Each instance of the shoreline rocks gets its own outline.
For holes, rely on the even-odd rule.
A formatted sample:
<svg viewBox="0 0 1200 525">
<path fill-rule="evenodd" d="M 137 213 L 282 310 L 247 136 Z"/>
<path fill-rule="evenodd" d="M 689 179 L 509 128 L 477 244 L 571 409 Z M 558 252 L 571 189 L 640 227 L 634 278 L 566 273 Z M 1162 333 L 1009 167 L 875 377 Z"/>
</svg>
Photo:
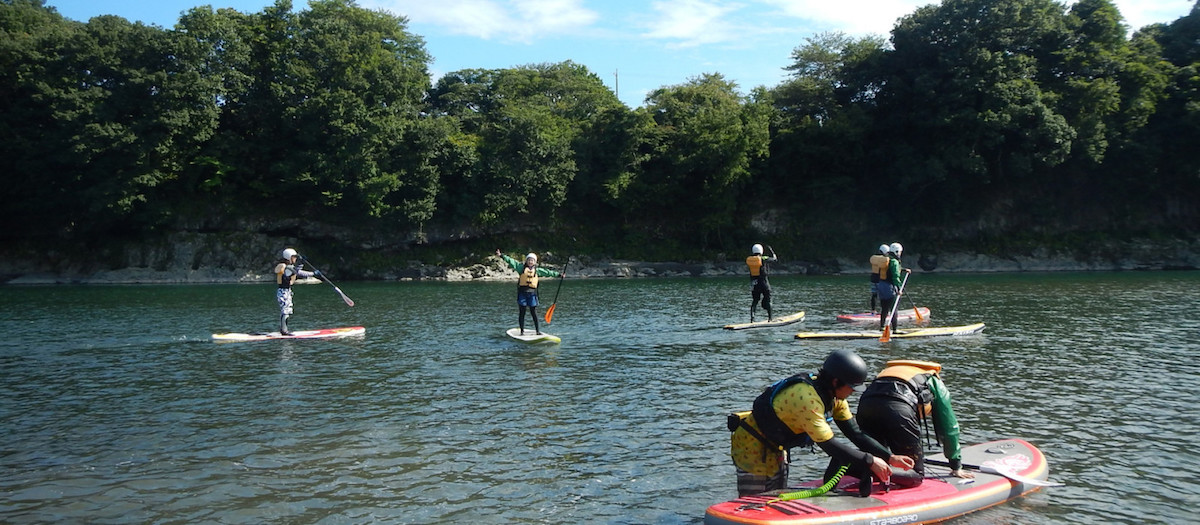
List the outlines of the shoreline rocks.
<svg viewBox="0 0 1200 525">
<path fill-rule="evenodd" d="M 80 284 L 223 284 L 272 282 L 275 276 L 266 268 L 246 269 L 257 265 L 266 247 L 294 243 L 262 237 L 249 247 L 214 249 L 208 239 L 182 240 L 166 250 L 134 247 L 120 259 L 123 267 L 87 269 L 80 265 L 65 264 L 55 268 L 11 254 L 0 259 L 0 283 L 15 285 Z M 1194 247 L 1200 244 L 1181 239 L 1116 241 L 1084 253 L 1035 248 L 1028 253 L 1001 256 L 959 252 L 923 253 L 915 250 L 905 254 L 904 264 L 919 273 L 962 273 L 1191 270 L 1200 269 L 1200 252 Z M 746 271 L 743 261 L 677 262 L 653 262 L 589 258 L 572 256 L 567 266 L 568 278 L 653 278 L 743 276 Z M 483 261 L 459 266 L 436 266 L 408 260 L 403 266 L 338 278 L 336 271 L 333 275 L 336 280 L 389 281 L 507 281 L 515 278 L 514 273 L 497 257 L 488 254 Z M 825 261 L 787 260 L 771 264 L 772 275 L 816 275 L 867 274 L 869 253 L 859 257 L 842 257 Z M 546 260 L 557 262 L 550 253 Z"/>
</svg>

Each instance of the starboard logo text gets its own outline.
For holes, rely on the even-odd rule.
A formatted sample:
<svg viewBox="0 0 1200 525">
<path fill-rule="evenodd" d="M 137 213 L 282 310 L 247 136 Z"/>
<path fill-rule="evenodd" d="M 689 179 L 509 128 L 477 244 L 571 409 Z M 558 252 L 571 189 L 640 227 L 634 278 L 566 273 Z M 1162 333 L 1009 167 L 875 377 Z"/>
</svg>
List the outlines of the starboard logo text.
<svg viewBox="0 0 1200 525">
<path fill-rule="evenodd" d="M 916 514 L 908 514 L 910 515 L 897 516 L 869 521 L 871 525 L 887 525 L 907 523 L 913 523 L 919 521 L 919 516 Z"/>
</svg>

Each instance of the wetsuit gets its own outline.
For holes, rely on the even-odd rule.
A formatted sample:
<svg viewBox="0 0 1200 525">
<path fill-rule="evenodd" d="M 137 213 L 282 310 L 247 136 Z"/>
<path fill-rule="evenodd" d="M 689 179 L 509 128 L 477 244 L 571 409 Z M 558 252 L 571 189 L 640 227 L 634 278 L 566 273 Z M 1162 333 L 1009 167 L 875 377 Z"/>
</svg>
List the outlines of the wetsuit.
<svg viewBox="0 0 1200 525">
<path fill-rule="evenodd" d="M 775 256 L 768 257 L 758 254 L 753 254 L 745 259 L 750 272 L 752 301 L 751 306 L 751 322 L 753 322 L 756 309 L 760 301 L 768 316 L 768 320 L 772 320 L 771 295 L 771 287 L 768 280 L 768 267 L 766 263 L 777 260 Z"/>
<path fill-rule="evenodd" d="M 902 488 L 921 485 L 924 475 L 924 448 L 921 441 L 920 423 L 923 418 L 932 415 L 936 434 L 953 471 L 961 468 L 960 430 L 950 402 L 950 395 L 938 376 L 940 366 L 935 363 L 912 361 L 890 361 L 887 366 L 866 389 L 859 400 L 857 418 L 863 431 L 884 445 L 894 454 L 912 457 L 916 463 L 912 471 L 893 470 L 892 481 Z"/>
</svg>

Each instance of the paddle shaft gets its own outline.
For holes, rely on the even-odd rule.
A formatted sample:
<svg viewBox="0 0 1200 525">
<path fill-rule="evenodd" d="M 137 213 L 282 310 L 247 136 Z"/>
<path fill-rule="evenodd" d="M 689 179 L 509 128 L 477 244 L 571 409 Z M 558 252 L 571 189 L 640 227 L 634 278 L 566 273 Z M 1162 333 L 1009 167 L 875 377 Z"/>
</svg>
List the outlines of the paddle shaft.
<svg viewBox="0 0 1200 525">
<path fill-rule="evenodd" d="M 890 338 L 890 330 L 892 322 L 895 318 L 897 310 L 897 305 L 902 295 L 908 278 L 911 272 L 906 272 L 892 305 L 887 321 L 884 325 L 884 328 L 880 340 L 882 342 L 887 342 Z"/>
<path fill-rule="evenodd" d="M 1062 486 L 1065 484 L 1021 476 L 1003 469 L 963 463 L 961 468 L 1000 475 L 1012 480 L 1019 482 L 1037 486 Z M 926 458 L 924 461 L 928 464 L 950 468 L 949 462 L 940 460 Z"/>
<path fill-rule="evenodd" d="M 312 266 L 315 271 L 320 272 L 320 276 L 319 277 L 322 281 L 327 283 L 334 288 L 334 289 L 348 306 L 352 307 L 354 306 L 354 302 L 322 272 L 317 268 L 306 258 L 302 258 L 306 264 Z"/>
<path fill-rule="evenodd" d="M 565 279 L 565 270 L 569 262 L 569 258 L 567 263 L 565 263 L 560 273 L 560 281 L 551 305 L 547 310 L 544 316 L 544 321 L 548 324 L 550 324 L 555 309 L 558 296 L 561 291 L 563 282 Z"/>
<path fill-rule="evenodd" d="M 923 322 L 923 317 L 920 312 L 914 301 L 909 296 L 910 303 L 912 306 L 918 322 Z"/>
</svg>

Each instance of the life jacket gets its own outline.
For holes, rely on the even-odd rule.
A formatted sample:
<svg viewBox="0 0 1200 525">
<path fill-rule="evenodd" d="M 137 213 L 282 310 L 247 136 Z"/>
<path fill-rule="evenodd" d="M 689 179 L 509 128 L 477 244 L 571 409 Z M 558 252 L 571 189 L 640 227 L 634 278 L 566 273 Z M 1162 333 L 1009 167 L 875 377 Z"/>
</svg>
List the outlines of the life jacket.
<svg viewBox="0 0 1200 525">
<path fill-rule="evenodd" d="M 886 363 L 886 367 L 876 376 L 875 381 L 890 378 L 893 383 L 904 385 L 906 389 L 889 392 L 888 395 L 901 398 L 915 405 L 918 411 L 918 416 L 923 418 L 929 416 L 932 412 L 933 393 L 928 384 L 929 378 L 938 374 L 942 368 L 939 363 L 915 360 L 891 360 Z"/>
<path fill-rule="evenodd" d="M 870 256 L 870 262 L 872 271 L 871 282 L 877 282 L 887 278 L 888 266 L 889 259 L 886 255 L 880 254 Z"/>
<path fill-rule="evenodd" d="M 746 263 L 749 269 L 750 275 L 752 279 L 756 279 L 762 276 L 767 276 L 767 265 L 765 264 L 761 255 L 752 255 L 746 258 Z"/>
<path fill-rule="evenodd" d="M 283 289 L 290 289 L 294 283 L 297 277 L 296 267 L 287 261 L 280 260 L 275 267 L 276 279 L 278 288 Z"/>
<path fill-rule="evenodd" d="M 519 278 L 518 285 L 521 288 L 532 288 L 536 289 L 538 285 L 537 267 L 525 267 L 521 273 Z"/>
<path fill-rule="evenodd" d="M 746 423 L 744 417 L 739 417 L 735 425 L 733 418 L 738 416 L 731 413 L 728 425 L 732 432 L 739 426 L 745 429 L 767 447 L 782 450 L 812 445 L 813 441 L 807 433 L 796 433 L 780 419 L 773 406 L 773 398 L 785 388 L 802 382 L 814 387 L 823 403 L 827 420 L 833 420 L 830 408 L 832 404 L 832 393 L 821 393 L 813 384 L 814 376 L 806 373 L 802 373 L 780 380 L 768 387 L 755 399 L 751 413 L 754 417 L 758 428 L 757 430 Z"/>
</svg>

